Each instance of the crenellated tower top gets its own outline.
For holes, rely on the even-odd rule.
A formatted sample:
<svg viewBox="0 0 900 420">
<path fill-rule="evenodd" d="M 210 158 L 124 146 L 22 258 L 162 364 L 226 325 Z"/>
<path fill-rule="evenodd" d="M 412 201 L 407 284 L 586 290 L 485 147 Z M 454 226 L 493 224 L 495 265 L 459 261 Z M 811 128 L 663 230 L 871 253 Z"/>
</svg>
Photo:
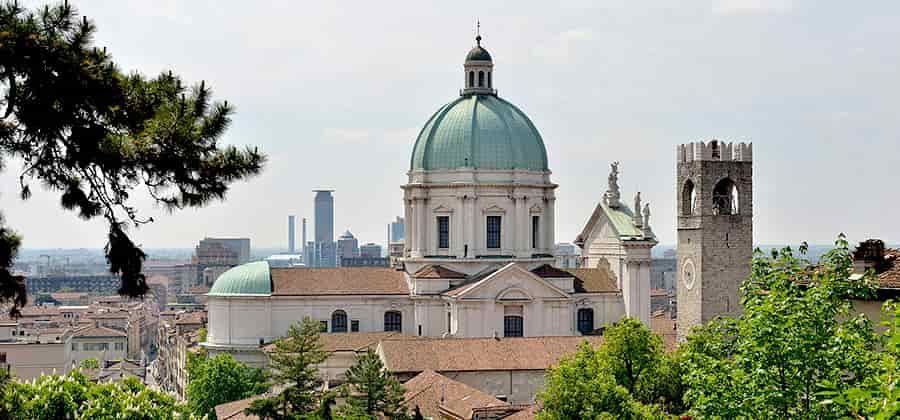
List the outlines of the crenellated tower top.
<svg viewBox="0 0 900 420">
<path fill-rule="evenodd" d="M 706 161 L 729 161 L 752 162 L 752 143 L 737 142 L 733 143 L 724 142 L 714 139 L 707 142 L 700 141 L 677 145 L 677 158 L 679 162 Z"/>
</svg>

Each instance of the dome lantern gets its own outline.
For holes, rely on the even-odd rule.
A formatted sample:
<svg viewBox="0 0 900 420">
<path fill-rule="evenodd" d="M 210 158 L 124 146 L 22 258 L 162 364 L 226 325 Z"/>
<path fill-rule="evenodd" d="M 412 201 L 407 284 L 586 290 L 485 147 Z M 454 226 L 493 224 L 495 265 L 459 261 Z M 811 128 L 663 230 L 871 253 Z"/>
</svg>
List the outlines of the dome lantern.
<svg viewBox="0 0 900 420">
<path fill-rule="evenodd" d="M 480 24 L 479 22 L 476 38 L 476 46 L 471 49 L 467 55 L 464 65 L 464 88 L 460 95 L 481 94 L 493 95 L 497 92 L 493 89 L 492 76 L 493 65 L 491 56 L 486 49 L 481 46 Z"/>
</svg>

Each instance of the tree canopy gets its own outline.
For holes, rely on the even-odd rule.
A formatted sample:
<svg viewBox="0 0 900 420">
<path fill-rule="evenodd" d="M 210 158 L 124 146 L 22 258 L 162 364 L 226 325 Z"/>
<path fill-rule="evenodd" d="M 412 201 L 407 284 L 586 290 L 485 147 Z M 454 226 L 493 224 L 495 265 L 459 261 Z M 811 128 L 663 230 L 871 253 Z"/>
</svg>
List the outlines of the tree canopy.
<svg viewBox="0 0 900 420">
<path fill-rule="evenodd" d="M 228 126 L 234 109 L 226 102 L 213 102 L 210 88 L 204 83 L 188 88 L 178 76 L 169 71 L 154 77 L 120 71 L 107 50 L 93 45 L 95 25 L 66 2 L 32 11 L 7 1 L 0 6 L 0 169 L 10 159 L 21 163 L 19 197 L 29 199 L 33 181 L 60 193 L 60 204 L 85 219 L 104 218 L 109 227 L 105 252 L 112 273 L 121 275 L 120 293 L 131 297 L 142 296 L 149 289 L 141 268 L 146 255 L 129 237 L 126 230 L 153 221 L 141 215 L 132 202 L 133 195 L 144 192 L 169 211 L 201 205 L 224 197 L 229 185 L 259 172 L 266 158 L 255 149 L 220 145 L 220 141 Z M 13 314 L 26 303 L 23 279 L 12 276 L 11 267 L 23 238 L 0 220 L 0 300 L 11 303 Z"/>
<path fill-rule="evenodd" d="M 275 396 L 254 401 L 246 412 L 263 418 L 278 419 L 308 418 L 315 410 L 320 398 L 319 386 L 321 382 L 316 365 L 326 360 L 329 354 L 323 350 L 319 337 L 320 324 L 306 316 L 302 321 L 294 324 L 289 327 L 286 335 L 274 342 L 274 349 L 268 354 L 270 374 L 274 384 L 282 388 L 281 392 Z"/>
<path fill-rule="evenodd" d="M 224 353 L 211 358 L 198 357 L 189 359 L 187 370 L 189 380 L 186 392 L 187 403 L 193 413 L 199 416 L 206 415 L 210 418 L 215 418 L 215 406 L 225 403 L 251 397 L 266 392 L 269 388 L 265 373 L 262 369 L 249 368 L 236 360 L 230 354 Z"/>
<path fill-rule="evenodd" d="M 346 404 L 342 408 L 343 417 L 353 416 L 360 417 L 364 416 L 374 418 L 405 418 L 405 409 L 403 403 L 404 390 L 398 380 L 386 370 L 379 356 L 370 350 L 358 357 L 355 365 L 346 372 L 347 383 L 345 385 Z"/>
<path fill-rule="evenodd" d="M 76 370 L 64 376 L 54 375 L 42 376 L 31 383 L 10 382 L 6 384 L 0 397 L 0 413 L 15 419 L 105 419 L 146 420 L 187 419 L 196 419 L 185 406 L 177 404 L 172 397 L 145 387 L 135 377 L 127 377 L 120 383 L 97 384 L 92 382 L 80 372 Z"/>
<path fill-rule="evenodd" d="M 872 286 L 866 277 L 853 277 L 853 260 L 846 241 L 841 237 L 834 249 L 825 255 L 818 264 L 813 265 L 787 248 L 768 258 L 758 252 L 752 262 L 751 275 L 742 285 L 743 314 L 735 319 L 720 318 L 692 332 L 683 348 L 686 357 L 688 390 L 685 397 L 695 413 L 720 417 L 819 418 L 838 415 L 818 392 L 822 383 L 830 383 L 839 391 L 854 387 L 877 370 L 878 354 L 876 347 L 877 341 L 870 321 L 862 314 L 853 314 L 851 297 L 871 295 Z"/>
</svg>

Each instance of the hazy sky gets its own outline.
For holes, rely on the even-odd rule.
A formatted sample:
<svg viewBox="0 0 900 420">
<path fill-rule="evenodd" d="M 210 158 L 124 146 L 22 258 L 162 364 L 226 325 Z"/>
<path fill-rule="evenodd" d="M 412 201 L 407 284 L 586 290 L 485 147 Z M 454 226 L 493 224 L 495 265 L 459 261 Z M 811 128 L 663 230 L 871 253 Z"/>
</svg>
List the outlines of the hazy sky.
<svg viewBox="0 0 900 420">
<path fill-rule="evenodd" d="M 218 99 L 226 99 L 237 107 L 227 143 L 258 145 L 271 159 L 262 175 L 233 186 L 226 201 L 169 215 L 144 200 L 137 204 L 158 221 L 133 232 L 138 241 L 148 247 L 189 247 L 205 236 L 249 236 L 254 246 L 286 246 L 286 215 L 312 218 L 312 188 L 335 188 L 335 234 L 349 228 L 363 242 L 384 242 L 387 222 L 402 212 L 401 189 L 416 133 L 435 110 L 459 94 L 464 56 L 473 43 L 474 21 L 481 18 L 483 43 L 495 59 L 494 83 L 499 93 L 529 115 L 545 140 L 557 193 L 557 241 L 573 241 L 606 188 L 609 161 L 621 160 L 620 182 L 628 202 L 637 189 L 653 208 L 651 223 L 663 243 L 675 242 L 675 144 L 711 138 L 754 142 L 754 226 L 756 243 L 828 243 L 842 230 L 854 241 L 872 236 L 900 242 L 900 218 L 894 217 L 900 205 L 900 1 L 725 0 L 721 1 L 438 1 L 432 2 L 320 1 L 82 0 L 71 2 L 99 25 L 97 45 L 106 46 L 123 69 L 153 74 L 170 68 L 190 82 L 208 81 Z M 58 194 L 38 193 L 24 204 L 16 198 L 16 166 L 0 175 L 0 206 L 10 224 L 25 236 L 25 247 L 100 247 L 106 239 L 103 222 L 85 222 L 58 206 Z"/>
</svg>

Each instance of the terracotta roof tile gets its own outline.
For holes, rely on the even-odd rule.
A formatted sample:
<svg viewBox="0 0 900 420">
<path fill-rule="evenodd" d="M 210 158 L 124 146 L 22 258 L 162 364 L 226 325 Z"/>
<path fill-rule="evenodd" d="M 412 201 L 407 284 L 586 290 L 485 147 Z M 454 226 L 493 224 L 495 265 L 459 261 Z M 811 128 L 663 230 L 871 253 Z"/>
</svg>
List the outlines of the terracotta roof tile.
<svg viewBox="0 0 900 420">
<path fill-rule="evenodd" d="M 526 408 L 516 413 L 506 417 L 504 417 L 504 420 L 531 420 L 535 419 L 540 408 L 539 404 L 532 404 Z"/>
<path fill-rule="evenodd" d="M 601 268 L 568 268 L 564 270 L 575 276 L 575 289 L 576 293 L 604 293 L 619 292 L 617 285 L 609 270 Z"/>
<path fill-rule="evenodd" d="M 407 337 L 397 332 L 350 332 L 348 333 L 320 333 L 319 337 L 324 350 L 329 352 L 344 351 L 363 351 L 367 349 L 374 350 L 380 341 L 389 338 Z M 272 343 L 267 345 L 262 349 L 266 352 L 270 352 L 274 350 L 276 344 Z M 408 338 L 416 338 L 409 335 Z"/>
<path fill-rule="evenodd" d="M 440 411 L 441 406 L 462 418 L 471 418 L 473 409 L 485 407 L 497 407 L 508 406 L 508 404 L 494 397 L 467 385 L 453 380 L 428 369 L 403 384 L 405 390 L 404 404 L 412 413 L 417 405 L 422 415 L 427 418 L 442 418 Z"/>
<path fill-rule="evenodd" d="M 465 279 L 466 275 L 464 274 L 439 265 L 426 265 L 414 273 L 412 277 L 419 278 L 429 278 L 452 279 Z"/>
<path fill-rule="evenodd" d="M 74 337 L 124 337 L 127 335 L 125 333 L 117 330 L 101 326 L 87 326 L 89 327 L 82 328 L 74 332 Z"/>
<path fill-rule="evenodd" d="M 271 274 L 273 285 L 273 296 L 298 296 L 323 295 L 327 296 L 342 295 L 409 295 L 409 290 L 403 272 L 389 268 L 363 267 L 343 267 L 339 268 L 271 268 Z"/>
<path fill-rule="evenodd" d="M 544 278 L 568 278 L 573 277 L 573 274 L 569 272 L 563 270 L 552 266 L 548 264 L 544 264 L 530 271 L 538 276 Z"/>
<path fill-rule="evenodd" d="M 884 256 L 884 268 L 877 274 L 876 279 L 879 288 L 886 289 L 900 289 L 900 250 L 894 249 L 886 249 Z"/>
<path fill-rule="evenodd" d="M 243 410 L 249 407 L 252 402 L 263 397 L 261 396 L 254 396 L 254 397 L 222 404 L 216 406 L 215 409 L 216 418 L 220 420 L 256 420 L 259 418 L 254 415 L 244 415 Z"/>
<path fill-rule="evenodd" d="M 386 368 L 392 372 L 420 372 L 431 369 L 438 372 L 459 371 L 526 370 L 545 370 L 559 361 L 563 356 L 575 352 L 582 341 L 587 340 L 594 345 L 602 344 L 602 336 L 559 336 L 553 337 L 498 338 L 436 338 L 390 339 L 383 340 L 379 346 L 379 351 L 383 356 Z"/>
</svg>

